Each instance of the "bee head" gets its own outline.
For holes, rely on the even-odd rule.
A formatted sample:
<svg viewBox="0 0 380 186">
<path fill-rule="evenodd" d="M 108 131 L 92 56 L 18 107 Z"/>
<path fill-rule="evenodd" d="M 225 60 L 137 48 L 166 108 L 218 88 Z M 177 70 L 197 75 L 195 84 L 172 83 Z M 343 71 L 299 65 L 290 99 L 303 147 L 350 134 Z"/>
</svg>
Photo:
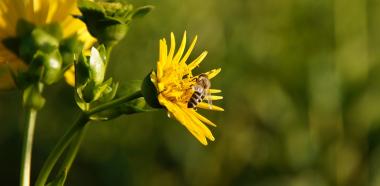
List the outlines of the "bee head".
<svg viewBox="0 0 380 186">
<path fill-rule="evenodd" d="M 205 89 L 209 89 L 211 87 L 211 83 L 209 79 L 208 80 L 208 75 L 206 74 L 200 74 L 197 79 L 197 84 L 200 85 Z"/>
</svg>

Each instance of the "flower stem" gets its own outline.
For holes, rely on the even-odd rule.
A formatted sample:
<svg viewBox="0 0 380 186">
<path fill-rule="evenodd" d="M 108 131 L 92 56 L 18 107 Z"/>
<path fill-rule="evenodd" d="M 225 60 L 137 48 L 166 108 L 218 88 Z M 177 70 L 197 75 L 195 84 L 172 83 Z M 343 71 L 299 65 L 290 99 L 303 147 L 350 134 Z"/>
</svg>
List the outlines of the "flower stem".
<svg viewBox="0 0 380 186">
<path fill-rule="evenodd" d="M 142 97 L 142 95 L 141 91 L 138 91 L 130 95 L 121 97 L 109 102 L 99 106 L 92 109 L 86 113 L 89 117 L 90 116 L 94 114 L 108 109 L 120 104 L 136 99 Z"/>
<path fill-rule="evenodd" d="M 21 165 L 21 167 L 20 186 L 29 186 L 30 184 L 31 161 L 34 132 L 36 119 L 37 115 L 37 110 L 36 110 L 32 108 L 28 108 L 26 115 L 26 121 L 25 119 L 26 127 L 26 131 L 24 134 L 22 150 Z"/>
<path fill-rule="evenodd" d="M 72 127 L 69 129 L 59 141 L 56 145 L 53 150 L 48 157 L 43 166 L 39 174 L 35 185 L 38 186 L 43 186 L 45 185 L 49 175 L 54 166 L 66 147 L 67 147 L 79 130 L 82 129 L 89 120 L 88 116 L 84 114 L 82 114 Z"/>
<path fill-rule="evenodd" d="M 84 128 L 90 119 L 90 116 L 97 113 L 114 107 L 120 104 L 142 97 L 141 91 L 138 91 L 130 95 L 121 97 L 109 102 L 94 108 L 87 112 L 83 112 L 80 117 L 77 121 L 65 134 L 59 141 L 56 145 L 53 150 L 48 157 L 43 166 L 40 172 L 35 185 L 38 186 L 44 186 L 46 183 L 51 171 L 61 155 L 71 142 L 71 147 L 68 151 L 65 159 L 58 173 L 59 173 L 57 179 L 62 179 L 63 183 L 66 175 L 71 166 L 71 165 L 74 160 L 85 132 Z M 73 141 L 73 138 L 77 135 L 78 139 Z"/>
<path fill-rule="evenodd" d="M 75 158 L 77 154 L 87 128 L 87 125 L 84 126 L 84 127 L 79 130 L 72 140 L 72 141 L 69 147 L 68 148 L 61 166 L 58 171 L 57 174 L 56 178 L 51 182 L 47 185 L 49 185 L 52 183 L 51 185 L 60 185 L 63 186 L 65 181 L 66 181 L 67 175 Z"/>
</svg>

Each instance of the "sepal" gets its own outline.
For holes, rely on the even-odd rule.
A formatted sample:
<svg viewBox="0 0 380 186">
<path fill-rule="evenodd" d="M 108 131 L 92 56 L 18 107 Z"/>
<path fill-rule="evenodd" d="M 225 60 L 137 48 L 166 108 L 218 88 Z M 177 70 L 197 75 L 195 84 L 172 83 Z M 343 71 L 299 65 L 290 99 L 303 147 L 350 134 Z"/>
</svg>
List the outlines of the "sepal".
<svg viewBox="0 0 380 186">
<path fill-rule="evenodd" d="M 147 75 L 144 79 L 141 85 L 141 89 L 143 96 L 145 100 L 151 107 L 156 108 L 162 108 L 162 107 L 159 102 L 158 97 L 158 93 L 156 87 L 152 81 L 152 78 L 151 78 L 153 71 Z"/>
</svg>

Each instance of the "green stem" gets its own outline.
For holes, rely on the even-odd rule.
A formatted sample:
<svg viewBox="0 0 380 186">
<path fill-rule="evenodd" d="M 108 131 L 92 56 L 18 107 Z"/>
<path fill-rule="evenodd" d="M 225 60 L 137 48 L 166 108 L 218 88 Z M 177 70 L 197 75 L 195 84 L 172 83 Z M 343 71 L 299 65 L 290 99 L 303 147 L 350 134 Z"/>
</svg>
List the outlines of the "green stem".
<svg viewBox="0 0 380 186">
<path fill-rule="evenodd" d="M 141 90 L 131 95 L 121 97 L 109 102 L 94 108 L 89 111 L 83 113 L 76 123 L 71 127 L 59 141 L 53 150 L 48 157 L 43 166 L 40 172 L 36 182 L 36 186 L 44 186 L 46 183 L 51 171 L 61 155 L 71 141 L 73 149 L 69 150 L 67 157 L 64 161 L 63 167 L 61 170 L 65 171 L 66 170 L 68 171 L 76 155 L 80 145 L 81 140 L 72 140 L 76 134 L 80 135 L 84 135 L 84 132 L 81 132 L 84 126 L 86 126 L 87 122 L 90 120 L 90 116 L 97 113 L 108 109 L 129 101 L 133 100 L 137 98 L 142 97 Z M 77 134 L 80 132 L 82 134 Z"/>
<path fill-rule="evenodd" d="M 59 173 L 61 172 L 67 174 L 75 158 L 81 144 L 83 140 L 84 136 L 84 135 L 86 132 L 87 126 L 83 127 L 75 137 L 71 143 L 72 143 L 67 152 L 67 154 L 63 162 L 61 167 L 58 172 Z"/>
<path fill-rule="evenodd" d="M 21 167 L 20 186 L 29 186 L 30 184 L 31 161 L 34 132 L 36 119 L 37 115 L 37 110 L 33 109 L 34 108 L 29 108 L 27 111 L 25 123 L 26 123 L 26 131 L 24 134 L 22 150 L 21 165 Z"/>
<path fill-rule="evenodd" d="M 43 166 L 39 174 L 35 185 L 38 186 L 43 186 L 45 185 L 49 175 L 54 166 L 66 147 L 67 147 L 72 140 L 75 134 L 77 134 L 78 130 L 82 129 L 89 120 L 88 116 L 84 114 L 82 114 L 76 122 L 64 135 L 59 141 L 48 157 Z"/>
<path fill-rule="evenodd" d="M 66 154 L 61 166 L 58 171 L 57 176 L 51 183 L 54 183 L 50 185 L 56 185 L 63 186 L 65 181 L 67 177 L 67 175 L 75 158 L 77 154 L 87 128 L 87 125 L 86 125 L 78 131 L 78 134 L 76 134 L 67 150 Z"/>
<path fill-rule="evenodd" d="M 108 109 L 120 104 L 131 101 L 132 100 L 142 97 L 142 95 L 141 91 L 137 91 L 131 95 L 121 97 L 104 104 L 99 106 L 92 109 L 86 113 L 89 117 L 90 116 L 94 114 Z"/>
</svg>

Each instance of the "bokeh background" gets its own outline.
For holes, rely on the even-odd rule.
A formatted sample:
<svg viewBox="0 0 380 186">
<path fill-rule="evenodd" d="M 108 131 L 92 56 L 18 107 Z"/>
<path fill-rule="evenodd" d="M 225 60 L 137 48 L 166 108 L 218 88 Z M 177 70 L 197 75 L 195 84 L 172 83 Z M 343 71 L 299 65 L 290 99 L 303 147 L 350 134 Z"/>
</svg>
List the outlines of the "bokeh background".
<svg viewBox="0 0 380 186">
<path fill-rule="evenodd" d="M 137 20 L 133 23 L 128 35 L 113 51 L 109 73 L 117 81 L 141 79 L 153 68 L 158 58 L 158 40 L 173 31 L 179 39 L 186 29 L 190 38 L 199 35 L 198 43 L 192 58 L 196 57 L 205 49 L 210 53 L 200 67 L 199 72 L 218 67 L 222 67 L 222 72 L 213 82 L 213 87 L 223 89 L 224 100 L 214 103 L 225 108 L 224 112 L 201 112 L 219 125 L 212 130 L 217 140 L 203 147 L 181 124 L 167 117 L 164 111 L 126 116 L 107 122 L 95 122 L 91 124 L 66 184 L 70 186 L 87 185 L 96 186 L 113 185 L 154 186 L 158 185 L 173 186 L 233 185 L 240 186 L 320 186 L 341 185 L 376 186 L 380 184 L 380 0 L 216 0 L 172 0 L 150 1 L 130 0 L 137 6 L 151 4 L 155 6 L 155 10 L 145 18 Z M 48 154 L 58 139 L 77 117 L 79 112 L 73 98 L 73 90 L 62 82 L 46 89 L 47 104 L 38 116 L 33 157 L 33 181 Z M 21 144 L 22 120 L 21 93 L 16 91 L 0 92 L 0 185 L 17 185 Z"/>
</svg>

